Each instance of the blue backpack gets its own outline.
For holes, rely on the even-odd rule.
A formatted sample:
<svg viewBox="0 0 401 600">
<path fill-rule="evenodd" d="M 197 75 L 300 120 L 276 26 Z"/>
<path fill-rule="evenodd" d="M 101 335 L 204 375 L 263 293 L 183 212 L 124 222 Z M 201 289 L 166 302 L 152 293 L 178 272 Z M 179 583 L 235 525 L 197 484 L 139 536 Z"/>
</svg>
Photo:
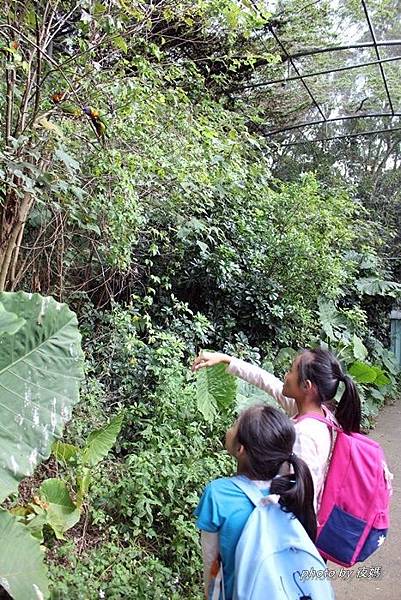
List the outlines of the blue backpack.
<svg viewBox="0 0 401 600">
<path fill-rule="evenodd" d="M 234 600 L 334 600 L 334 594 L 330 582 L 327 577 L 327 567 L 302 525 L 293 514 L 284 512 L 278 503 L 274 504 L 267 500 L 268 496 L 264 496 L 257 486 L 245 477 L 237 476 L 232 479 L 233 483 L 243 491 L 255 507 L 246 524 L 237 545 L 235 557 L 235 577 Z"/>
</svg>

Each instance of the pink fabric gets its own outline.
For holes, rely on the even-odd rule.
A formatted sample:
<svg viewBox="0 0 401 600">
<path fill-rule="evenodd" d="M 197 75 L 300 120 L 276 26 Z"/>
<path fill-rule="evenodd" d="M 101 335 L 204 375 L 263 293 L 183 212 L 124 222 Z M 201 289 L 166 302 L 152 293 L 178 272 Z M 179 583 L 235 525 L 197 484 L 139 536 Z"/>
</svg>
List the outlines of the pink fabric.
<svg viewBox="0 0 401 600">
<path fill-rule="evenodd" d="M 318 517 L 318 531 L 317 546 L 324 557 L 344 566 L 350 567 L 358 561 L 358 557 L 372 529 L 388 529 L 389 523 L 389 501 L 391 494 L 391 485 L 382 449 L 378 443 L 364 435 L 355 433 L 347 434 L 329 420 L 317 415 L 308 414 L 298 418 L 300 420 L 311 418 L 324 422 L 336 432 L 336 438 L 328 472 L 325 482 Z M 340 560 L 333 554 L 328 553 L 319 547 L 319 538 L 330 518 L 335 507 L 337 507 L 347 514 L 366 523 L 351 559 L 346 562 Z"/>
</svg>

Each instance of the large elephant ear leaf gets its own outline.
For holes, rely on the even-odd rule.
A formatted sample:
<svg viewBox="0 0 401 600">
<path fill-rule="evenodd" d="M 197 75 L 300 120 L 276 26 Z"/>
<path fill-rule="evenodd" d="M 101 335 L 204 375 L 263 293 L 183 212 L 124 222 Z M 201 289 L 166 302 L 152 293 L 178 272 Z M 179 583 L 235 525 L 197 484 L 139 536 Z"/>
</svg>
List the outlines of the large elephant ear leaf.
<svg viewBox="0 0 401 600">
<path fill-rule="evenodd" d="M 0 302 L 0 336 L 6 333 L 6 334 L 13 335 L 25 324 L 25 320 L 14 313 L 8 312 Z"/>
<path fill-rule="evenodd" d="M 54 299 L 36 294 L 2 292 L 0 296 L 0 302 L 6 311 L 26 320 L 13 335 L 1 335 L 0 340 L 0 503 L 12 492 L 17 491 L 19 480 L 31 474 L 38 463 L 49 456 L 54 439 L 60 437 L 65 423 L 70 419 L 72 407 L 79 399 L 79 383 L 83 373 L 83 357 L 76 316 L 65 304 L 58 303 Z"/>
<path fill-rule="evenodd" d="M 0 563 L 0 584 L 14 600 L 23 600 L 32 599 L 43 600 L 48 598 L 47 576 L 43 562 L 43 553 L 39 541 L 31 535 L 28 528 L 17 521 L 17 519 L 6 511 L 0 511 L 0 538 L 1 542 Z"/>
<path fill-rule="evenodd" d="M 101 428 L 90 433 L 87 440 L 86 445 L 82 453 L 82 460 L 85 465 L 94 466 L 107 455 L 114 445 L 121 429 L 123 418 L 123 413 L 120 413 L 112 419 L 108 424 Z"/>
<path fill-rule="evenodd" d="M 226 371 L 226 365 L 220 364 L 212 367 L 200 369 L 197 374 L 197 404 L 198 408 L 208 422 L 212 422 L 217 414 L 218 409 L 225 408 L 234 403 L 236 396 L 236 381 L 234 377 Z"/>
<path fill-rule="evenodd" d="M 75 525 L 80 520 L 80 510 L 73 502 L 66 484 L 63 480 L 54 478 L 45 480 L 41 485 L 39 489 L 40 498 L 45 503 L 46 521 L 52 528 L 55 534 L 58 539 L 64 539 L 64 533 Z"/>
<path fill-rule="evenodd" d="M 277 404 L 275 400 L 268 393 L 253 385 L 242 380 L 239 380 L 236 397 L 235 408 L 236 413 L 238 414 L 250 407 L 256 404 L 268 404 L 275 407 Z"/>
</svg>

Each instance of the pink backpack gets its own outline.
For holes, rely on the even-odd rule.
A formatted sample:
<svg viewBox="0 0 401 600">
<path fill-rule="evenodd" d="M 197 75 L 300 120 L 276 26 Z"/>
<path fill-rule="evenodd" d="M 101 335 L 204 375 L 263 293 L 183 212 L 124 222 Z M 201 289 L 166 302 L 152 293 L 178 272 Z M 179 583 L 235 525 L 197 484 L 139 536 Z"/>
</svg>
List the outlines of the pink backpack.
<svg viewBox="0 0 401 600">
<path fill-rule="evenodd" d="M 306 418 L 313 418 L 324 423 L 335 432 L 335 439 L 318 512 L 318 532 L 316 544 L 322 556 L 338 564 L 349 567 L 368 558 L 385 541 L 389 525 L 389 507 L 392 490 L 391 485 L 392 476 L 387 467 L 382 448 L 378 443 L 364 435 L 355 433 L 347 434 L 330 420 L 321 416 L 309 414 L 298 418 L 297 422 Z"/>
</svg>

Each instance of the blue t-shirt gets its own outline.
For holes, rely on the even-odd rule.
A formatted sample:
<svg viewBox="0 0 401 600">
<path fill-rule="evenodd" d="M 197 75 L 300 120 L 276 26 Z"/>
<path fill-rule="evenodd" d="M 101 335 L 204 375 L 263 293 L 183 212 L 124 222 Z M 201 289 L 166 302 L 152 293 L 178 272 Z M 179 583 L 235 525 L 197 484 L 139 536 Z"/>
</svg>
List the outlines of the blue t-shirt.
<svg viewBox="0 0 401 600">
<path fill-rule="evenodd" d="M 231 600 L 233 593 L 234 584 L 235 550 L 243 529 L 254 507 L 252 503 L 240 488 L 233 483 L 232 478 L 220 478 L 209 483 L 206 487 L 194 514 L 197 518 L 196 524 L 199 529 L 208 532 L 219 532 L 219 548 L 223 566 L 226 600 Z M 268 495 L 269 489 L 261 489 L 262 495 Z"/>
</svg>

